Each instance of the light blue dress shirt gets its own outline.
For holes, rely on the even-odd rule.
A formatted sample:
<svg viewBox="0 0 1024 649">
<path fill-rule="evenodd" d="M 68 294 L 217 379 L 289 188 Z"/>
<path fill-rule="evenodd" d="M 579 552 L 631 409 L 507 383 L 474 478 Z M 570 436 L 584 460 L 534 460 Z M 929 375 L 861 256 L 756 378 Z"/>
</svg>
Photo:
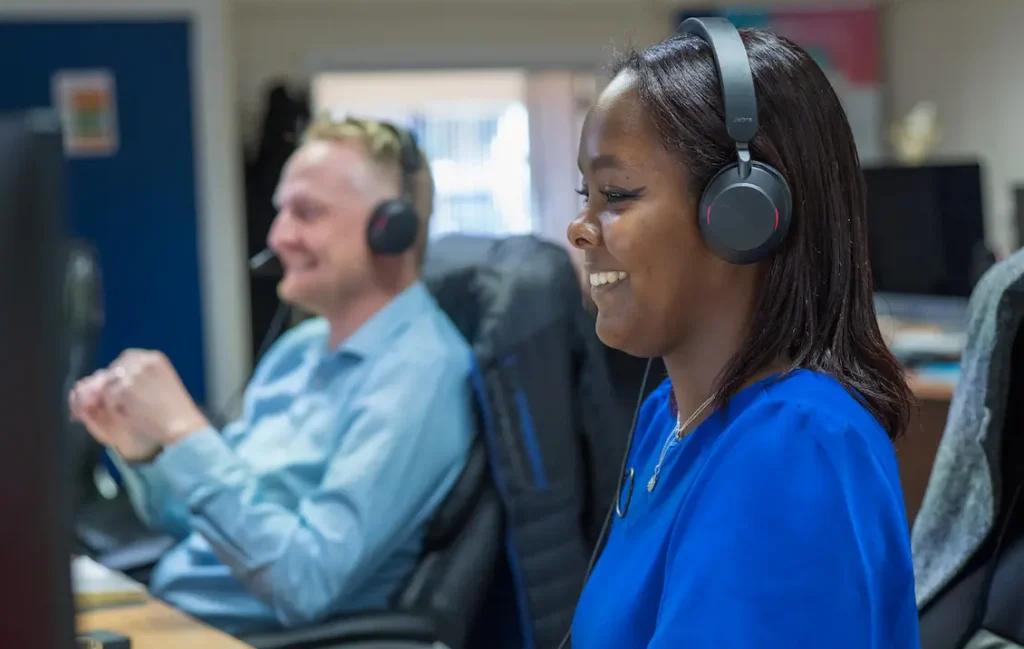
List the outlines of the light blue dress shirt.
<svg viewBox="0 0 1024 649">
<path fill-rule="evenodd" d="M 419 282 L 388 304 L 335 350 L 328 349 L 328 325 L 322 318 L 305 322 L 284 335 L 259 364 L 245 395 L 241 418 L 222 430 L 202 429 L 163 451 L 153 464 L 130 469 L 125 476 L 137 510 L 146 521 L 182 540 L 159 563 L 150 582 L 151 593 L 193 616 L 234 635 L 308 624 L 335 614 L 384 607 L 415 566 L 420 555 L 425 525 L 464 467 L 472 434 L 471 397 L 468 380 L 472 359 L 469 346 Z"/>
</svg>

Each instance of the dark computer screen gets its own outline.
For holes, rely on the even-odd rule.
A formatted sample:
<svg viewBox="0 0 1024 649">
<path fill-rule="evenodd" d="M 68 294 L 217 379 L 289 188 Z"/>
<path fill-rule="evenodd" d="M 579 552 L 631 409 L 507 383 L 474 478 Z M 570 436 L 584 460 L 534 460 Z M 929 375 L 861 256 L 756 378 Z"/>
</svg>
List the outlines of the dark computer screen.
<svg viewBox="0 0 1024 649">
<path fill-rule="evenodd" d="M 960 297 L 969 297 L 985 257 L 981 169 L 979 164 L 948 164 L 938 165 L 873 167 L 864 169 L 867 191 L 867 213 L 871 264 L 877 292 Z"/>
<path fill-rule="evenodd" d="M 67 419 L 62 380 L 67 360 L 61 299 L 62 253 L 62 149 L 54 117 L 45 111 L 13 115 L 0 115 L 0 401 L 0 525 L 4 531 L 0 549 L 0 627 L 4 646 L 70 649 L 74 646 L 73 607 L 70 584 L 70 496 L 65 486 L 63 435 Z"/>
</svg>

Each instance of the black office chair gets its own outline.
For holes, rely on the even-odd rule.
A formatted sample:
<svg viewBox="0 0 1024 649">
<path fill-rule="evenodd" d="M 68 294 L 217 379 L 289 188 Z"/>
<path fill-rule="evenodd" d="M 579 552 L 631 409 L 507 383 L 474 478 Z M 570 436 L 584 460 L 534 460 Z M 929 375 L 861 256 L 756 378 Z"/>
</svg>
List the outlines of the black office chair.
<svg viewBox="0 0 1024 649">
<path fill-rule="evenodd" d="M 102 291 L 102 276 L 97 253 L 93 247 L 82 241 L 72 241 L 68 244 L 65 268 L 64 291 L 65 315 L 69 330 L 69 363 L 67 376 L 68 382 L 72 383 L 90 372 L 95 362 L 98 346 L 104 323 L 104 307 Z"/>
<path fill-rule="evenodd" d="M 1024 326 L 1016 335 L 1013 345 L 1007 403 L 1000 456 L 1001 474 L 1000 506 L 990 536 L 951 583 L 935 596 L 920 612 L 919 620 L 922 649 L 1006 649 L 1024 646 L 1024 518 L 1024 504 L 1016 492 L 1024 476 L 1024 382 Z"/>
<path fill-rule="evenodd" d="M 68 243 L 66 250 L 64 286 L 64 311 L 68 334 L 68 362 L 65 377 L 65 392 L 71 389 L 75 382 L 87 375 L 94 369 L 99 342 L 104 323 L 104 306 L 102 292 L 102 275 L 97 254 L 94 248 L 83 241 L 73 240 Z M 102 449 L 79 423 L 68 425 L 68 451 L 76 492 L 76 500 L 88 498 L 92 487 L 92 471 L 100 457 Z"/>
<path fill-rule="evenodd" d="M 986 386 L 961 385 L 954 400 L 950 420 L 945 432 L 953 450 L 939 456 L 941 471 L 934 476 L 924 503 L 936 502 L 941 516 L 926 520 L 942 521 L 946 511 L 979 506 L 972 497 L 960 497 L 957 491 L 945 493 L 953 498 L 944 498 L 944 476 L 952 476 L 950 484 L 958 484 L 967 471 L 963 466 L 949 467 L 964 456 L 956 450 L 966 445 L 983 453 L 993 496 L 994 510 L 991 524 L 976 549 L 919 611 L 921 649 L 1007 649 L 1024 646 L 1024 463 L 1024 254 L 1020 251 L 991 270 L 977 285 L 971 299 L 971 321 L 985 324 L 969 331 L 975 346 L 969 342 L 962 363 L 972 369 L 979 353 L 989 354 L 984 367 Z M 962 426 L 957 406 L 959 397 L 980 397 L 985 409 L 984 429 L 970 420 Z M 924 506 L 914 527 L 921 539 L 940 538 L 944 528 L 921 524 L 925 511 Z M 949 538 L 950 544 L 961 539 Z"/>
</svg>

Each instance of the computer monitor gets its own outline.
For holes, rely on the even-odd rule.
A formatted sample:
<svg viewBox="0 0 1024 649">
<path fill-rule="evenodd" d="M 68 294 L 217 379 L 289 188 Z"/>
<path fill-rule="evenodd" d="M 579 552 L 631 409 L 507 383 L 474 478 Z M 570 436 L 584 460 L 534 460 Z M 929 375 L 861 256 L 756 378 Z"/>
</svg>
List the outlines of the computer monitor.
<svg viewBox="0 0 1024 649">
<path fill-rule="evenodd" d="M 4 646 L 70 649 L 75 646 L 73 602 L 70 583 L 71 526 L 70 495 L 65 485 L 63 437 L 67 420 L 62 377 L 67 362 L 61 301 L 63 192 L 61 143 L 56 119 L 47 111 L 0 116 L 0 400 L 0 526 L 3 530 L 0 546 L 0 628 Z"/>
<path fill-rule="evenodd" d="M 907 294 L 940 297 L 967 298 L 984 268 L 987 252 L 985 247 L 981 168 L 977 163 L 960 164 L 932 164 L 916 166 L 881 166 L 864 168 L 867 191 L 867 215 L 871 265 L 877 292 L 887 294 Z"/>
</svg>

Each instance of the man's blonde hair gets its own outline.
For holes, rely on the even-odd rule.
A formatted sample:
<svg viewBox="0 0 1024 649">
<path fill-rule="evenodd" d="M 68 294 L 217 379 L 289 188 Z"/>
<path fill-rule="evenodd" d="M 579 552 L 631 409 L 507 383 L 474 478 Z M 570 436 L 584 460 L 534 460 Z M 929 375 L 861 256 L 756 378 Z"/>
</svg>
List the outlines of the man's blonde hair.
<svg viewBox="0 0 1024 649">
<path fill-rule="evenodd" d="M 384 169 L 397 171 L 400 175 L 402 190 L 413 206 L 419 218 L 420 224 L 414 248 L 417 264 L 422 263 L 425 253 L 430 219 L 433 213 L 435 189 L 429 162 L 421 150 L 417 150 L 420 157 L 419 169 L 407 178 L 402 165 L 402 141 L 392 128 L 379 121 L 349 117 L 338 119 L 327 114 L 313 121 L 307 128 L 303 136 L 303 141 L 360 142 L 372 160 Z"/>
</svg>

